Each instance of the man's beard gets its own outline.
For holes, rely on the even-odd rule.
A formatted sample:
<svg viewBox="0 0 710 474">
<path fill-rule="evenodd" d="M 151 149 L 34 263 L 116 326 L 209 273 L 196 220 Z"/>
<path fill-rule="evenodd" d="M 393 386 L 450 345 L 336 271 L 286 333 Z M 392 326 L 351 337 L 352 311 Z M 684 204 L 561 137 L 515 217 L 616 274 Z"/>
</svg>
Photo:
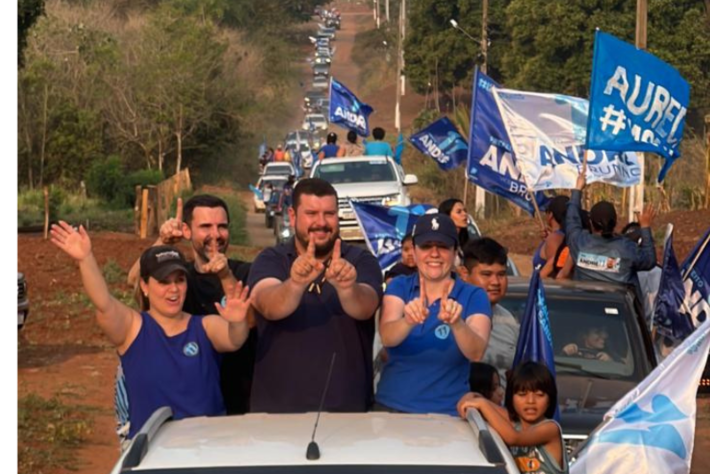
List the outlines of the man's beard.
<svg viewBox="0 0 710 474">
<path fill-rule="evenodd" d="M 202 243 L 202 245 L 198 248 L 193 242 L 193 248 L 198 257 L 205 263 L 210 261 L 208 250 L 214 239 L 209 237 Z M 217 238 L 217 245 L 219 253 L 226 254 L 228 247 L 229 243 L 227 239 Z"/>
<path fill-rule="evenodd" d="M 304 234 L 296 230 L 296 237 L 304 249 L 307 249 L 309 244 L 309 233 L 319 231 L 331 232 L 332 234 L 326 243 L 322 244 L 316 244 L 316 258 L 322 258 L 328 255 L 333 249 L 335 241 L 339 238 L 339 230 L 334 232 L 332 228 L 328 226 L 322 227 L 312 227 Z"/>
</svg>

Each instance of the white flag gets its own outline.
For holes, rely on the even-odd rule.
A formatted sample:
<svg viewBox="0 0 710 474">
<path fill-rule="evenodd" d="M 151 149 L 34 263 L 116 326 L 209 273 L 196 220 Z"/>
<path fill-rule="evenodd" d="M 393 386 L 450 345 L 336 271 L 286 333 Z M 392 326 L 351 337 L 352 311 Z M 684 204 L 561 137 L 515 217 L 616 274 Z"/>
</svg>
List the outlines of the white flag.
<svg viewBox="0 0 710 474">
<path fill-rule="evenodd" d="M 577 177 L 582 167 L 588 111 L 588 100 L 557 94 L 546 94 L 494 88 L 493 92 L 520 169 L 529 188 L 538 191 L 549 189 L 570 189 L 575 187 Z M 638 184 L 642 173 L 636 154 L 595 150 L 587 153 L 587 183 L 599 181 L 623 187 Z"/>
<path fill-rule="evenodd" d="M 696 396 L 699 382 L 706 363 L 710 346 L 710 319 L 700 326 L 637 386 L 616 403 L 605 415 L 605 422 L 594 432 L 570 469 L 570 474 L 654 473 L 663 474 L 689 474 L 693 449 L 696 414 Z"/>
</svg>

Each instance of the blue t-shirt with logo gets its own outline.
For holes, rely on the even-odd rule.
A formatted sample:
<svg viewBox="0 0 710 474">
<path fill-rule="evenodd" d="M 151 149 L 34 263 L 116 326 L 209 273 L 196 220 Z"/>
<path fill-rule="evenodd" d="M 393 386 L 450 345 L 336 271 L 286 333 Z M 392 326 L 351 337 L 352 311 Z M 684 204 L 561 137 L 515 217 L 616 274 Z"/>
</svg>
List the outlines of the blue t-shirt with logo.
<svg viewBox="0 0 710 474">
<path fill-rule="evenodd" d="M 388 156 L 392 157 L 393 155 L 392 147 L 388 143 L 381 141 L 374 141 L 365 143 L 365 156 Z"/>
<path fill-rule="evenodd" d="M 456 405 L 458 401 L 470 389 L 468 384 L 470 362 L 459 349 L 450 327 L 438 319 L 440 299 L 429 304 L 429 315 L 423 324 L 415 326 L 405 340 L 396 347 L 387 348 L 388 360 L 384 367 L 376 394 L 376 401 L 390 408 L 409 413 L 439 413 L 457 416 Z M 462 319 L 466 320 L 470 315 L 481 314 L 491 317 L 491 308 L 486 292 L 480 288 L 463 281 L 455 275 L 455 284 L 449 296 L 463 306 Z M 401 276 L 392 280 L 387 287 L 385 296 L 394 296 L 407 303 L 419 297 L 419 273 L 408 276 Z"/>
</svg>

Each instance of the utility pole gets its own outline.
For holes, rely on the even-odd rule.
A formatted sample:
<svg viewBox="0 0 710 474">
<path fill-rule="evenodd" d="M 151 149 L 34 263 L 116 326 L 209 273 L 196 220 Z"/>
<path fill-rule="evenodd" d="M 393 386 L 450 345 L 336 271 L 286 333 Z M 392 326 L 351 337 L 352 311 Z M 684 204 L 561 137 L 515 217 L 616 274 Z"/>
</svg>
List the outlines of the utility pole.
<svg viewBox="0 0 710 474">
<path fill-rule="evenodd" d="M 400 112 L 402 89 L 400 84 L 403 79 L 402 73 L 403 57 L 403 33 L 402 28 L 404 15 L 404 11 L 400 3 L 400 10 L 398 26 L 398 39 L 397 62 L 397 71 L 396 76 L 397 80 L 396 91 L 395 120 L 395 127 L 398 133 L 401 132 L 401 116 Z"/>
<path fill-rule="evenodd" d="M 630 222 L 635 220 L 635 212 L 641 212 L 643 208 L 644 202 L 645 168 L 645 153 L 641 152 L 637 153 L 640 170 L 640 184 L 630 187 L 629 197 L 628 220 Z M 635 44 L 637 48 L 645 50 L 647 46 L 647 0 L 637 0 L 636 21 Z"/>
<path fill-rule="evenodd" d="M 404 69 L 405 65 L 404 54 L 404 43 L 406 36 L 406 23 L 407 19 L 406 8 L 406 0 L 401 0 L 400 8 L 401 22 L 401 40 L 402 44 L 401 53 L 401 66 L 400 77 L 401 95 L 404 96 L 405 94 L 405 80 Z"/>
<path fill-rule="evenodd" d="M 376 26 L 379 30 L 380 26 L 380 7 L 379 0 L 375 0 L 375 9 L 376 15 L 375 13 Z"/>
<path fill-rule="evenodd" d="M 389 25 L 390 19 L 390 17 L 389 0 L 385 0 L 385 11 L 386 21 Z"/>
<path fill-rule="evenodd" d="M 481 49 L 482 59 L 481 71 L 485 74 L 487 74 L 487 62 L 488 40 L 487 30 L 488 18 L 488 0 L 483 0 L 482 19 Z M 485 190 L 480 186 L 476 186 L 475 201 L 475 215 L 480 218 L 485 216 L 486 198 Z"/>
</svg>

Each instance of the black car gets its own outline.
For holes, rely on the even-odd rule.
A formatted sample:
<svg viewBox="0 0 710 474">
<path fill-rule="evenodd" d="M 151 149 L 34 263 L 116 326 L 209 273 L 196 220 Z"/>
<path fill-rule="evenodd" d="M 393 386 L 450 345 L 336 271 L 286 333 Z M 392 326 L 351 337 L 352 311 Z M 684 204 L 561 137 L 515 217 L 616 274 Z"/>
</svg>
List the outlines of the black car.
<svg viewBox="0 0 710 474">
<path fill-rule="evenodd" d="M 620 285 L 589 282 L 543 280 L 555 356 L 558 396 L 563 433 L 568 450 L 572 450 L 601 422 L 604 414 L 622 397 L 631 390 L 653 370 L 657 363 L 650 335 L 644 320 L 642 307 L 633 289 Z M 604 350 L 612 360 L 602 360 L 592 357 L 586 357 L 580 347 L 580 353 L 571 356 L 562 351 L 564 347 L 573 343 L 582 346 L 579 340 L 593 329 L 606 333 Z M 506 296 L 500 303 L 520 321 L 525 307 L 530 279 L 511 278 Z"/>
<path fill-rule="evenodd" d="M 324 99 L 328 97 L 328 92 L 323 90 L 311 90 L 307 92 L 304 98 L 305 107 L 308 107 L 315 103 L 318 99 Z"/>
<path fill-rule="evenodd" d="M 328 77 L 330 73 L 330 69 L 329 65 L 325 64 L 315 64 L 313 67 L 313 75 L 316 76 L 321 76 Z"/>
</svg>

